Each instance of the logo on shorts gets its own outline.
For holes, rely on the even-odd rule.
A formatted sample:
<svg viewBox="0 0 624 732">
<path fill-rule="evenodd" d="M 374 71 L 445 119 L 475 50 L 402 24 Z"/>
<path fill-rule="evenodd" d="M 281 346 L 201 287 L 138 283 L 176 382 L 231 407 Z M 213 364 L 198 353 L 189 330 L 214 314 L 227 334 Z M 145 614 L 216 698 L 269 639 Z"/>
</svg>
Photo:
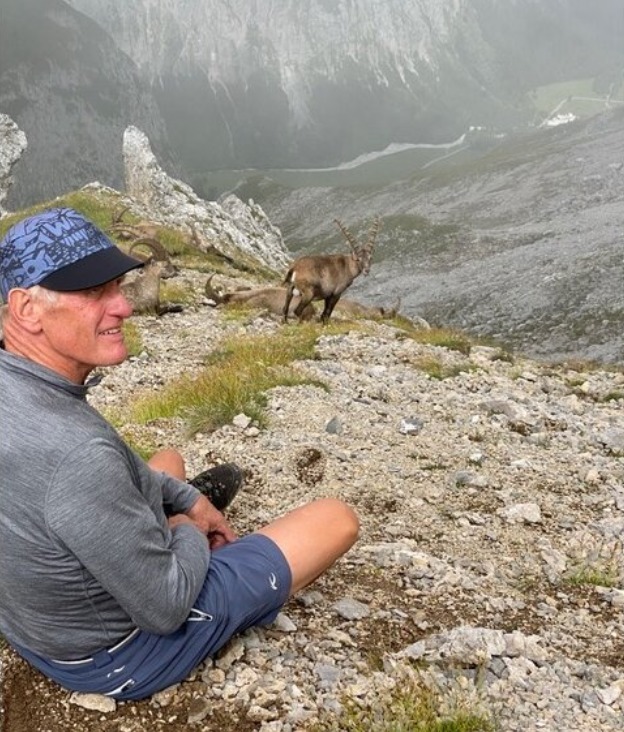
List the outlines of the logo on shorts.
<svg viewBox="0 0 624 732">
<path fill-rule="evenodd" d="M 278 587 L 277 582 L 277 578 L 275 574 L 271 573 L 269 576 L 269 583 L 271 587 L 274 591 L 277 591 Z"/>
</svg>

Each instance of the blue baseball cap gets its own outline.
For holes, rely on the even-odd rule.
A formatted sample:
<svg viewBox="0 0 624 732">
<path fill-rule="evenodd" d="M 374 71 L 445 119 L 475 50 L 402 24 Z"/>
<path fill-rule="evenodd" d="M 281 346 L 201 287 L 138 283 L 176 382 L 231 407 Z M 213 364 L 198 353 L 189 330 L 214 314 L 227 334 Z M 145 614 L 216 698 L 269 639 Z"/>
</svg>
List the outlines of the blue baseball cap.
<svg viewBox="0 0 624 732">
<path fill-rule="evenodd" d="M 119 277 L 131 270 L 142 266 L 144 262 L 125 254 L 101 230 L 75 210 L 68 208 L 54 208 L 24 219 L 9 229 L 0 243 L 0 293 L 5 300 L 10 290 L 14 288 L 28 288 L 35 285 L 58 291 L 74 291 L 96 287 Z"/>
</svg>

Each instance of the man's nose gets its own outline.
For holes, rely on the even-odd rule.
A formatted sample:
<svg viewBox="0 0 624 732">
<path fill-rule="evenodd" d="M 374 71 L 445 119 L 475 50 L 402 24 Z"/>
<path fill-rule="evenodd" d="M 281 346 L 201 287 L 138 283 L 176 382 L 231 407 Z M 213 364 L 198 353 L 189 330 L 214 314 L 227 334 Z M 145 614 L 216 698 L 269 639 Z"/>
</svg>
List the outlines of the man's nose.
<svg viewBox="0 0 624 732">
<path fill-rule="evenodd" d="M 127 318 L 133 313 L 133 306 L 128 299 L 120 285 L 117 285 L 114 293 L 112 297 L 112 301 L 111 305 L 114 313 L 120 317 Z"/>
</svg>

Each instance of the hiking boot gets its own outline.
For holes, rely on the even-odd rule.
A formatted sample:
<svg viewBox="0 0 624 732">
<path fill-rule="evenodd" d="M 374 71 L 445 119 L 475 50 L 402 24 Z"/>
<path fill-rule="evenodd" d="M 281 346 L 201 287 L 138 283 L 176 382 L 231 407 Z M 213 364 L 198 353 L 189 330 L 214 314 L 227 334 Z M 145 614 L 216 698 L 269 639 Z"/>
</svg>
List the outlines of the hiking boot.
<svg viewBox="0 0 624 732">
<path fill-rule="evenodd" d="M 212 468 L 207 469 L 187 482 L 192 485 L 208 498 L 218 511 L 223 511 L 232 501 L 243 484 L 243 472 L 239 466 L 234 463 L 224 463 Z"/>
</svg>

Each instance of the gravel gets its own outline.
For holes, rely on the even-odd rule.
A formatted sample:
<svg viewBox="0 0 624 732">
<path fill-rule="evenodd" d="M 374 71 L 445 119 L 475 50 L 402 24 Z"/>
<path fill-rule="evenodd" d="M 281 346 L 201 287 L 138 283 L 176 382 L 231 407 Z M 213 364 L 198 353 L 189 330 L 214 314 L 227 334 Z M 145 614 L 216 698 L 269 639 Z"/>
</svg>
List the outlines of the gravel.
<svg viewBox="0 0 624 732">
<path fill-rule="evenodd" d="M 7 649 L 0 651 L 4 730 L 120 730 L 252 730 L 294 732 L 341 711 L 345 698 L 369 700 L 416 674 L 447 698 L 460 695 L 506 730 L 621 730 L 624 726 L 624 567 L 621 539 L 624 528 L 624 432 L 622 425 L 624 375 L 616 369 L 590 372 L 508 356 L 495 347 L 474 346 L 469 356 L 414 341 L 386 324 L 353 325 L 344 335 L 321 335 L 316 359 L 298 363 L 301 372 L 329 386 L 276 387 L 268 396 L 269 428 L 261 429 L 244 414 L 216 431 L 189 437 L 182 420 L 161 420 L 147 426 L 125 425 L 121 431 L 147 438 L 156 446 L 176 446 L 183 452 L 191 474 L 221 460 L 234 460 L 246 468 L 246 486 L 227 516 L 241 534 L 316 496 L 338 495 L 356 508 L 362 523 L 361 538 L 351 552 L 303 594 L 289 602 L 273 627 L 249 630 L 196 670 L 189 680 L 140 703 L 121 703 L 69 694 L 44 679 Z M 145 392 L 154 392 L 183 372 L 194 373 L 226 335 L 277 331 L 281 324 L 266 316 L 230 319 L 199 301 L 180 314 L 136 317 L 145 344 L 144 354 L 104 373 L 89 399 L 94 406 L 108 413 Z M 459 374 L 442 380 L 431 378 L 418 366 L 424 356 L 437 358 Z M 180 276 L 199 286 L 192 272 Z"/>
</svg>

